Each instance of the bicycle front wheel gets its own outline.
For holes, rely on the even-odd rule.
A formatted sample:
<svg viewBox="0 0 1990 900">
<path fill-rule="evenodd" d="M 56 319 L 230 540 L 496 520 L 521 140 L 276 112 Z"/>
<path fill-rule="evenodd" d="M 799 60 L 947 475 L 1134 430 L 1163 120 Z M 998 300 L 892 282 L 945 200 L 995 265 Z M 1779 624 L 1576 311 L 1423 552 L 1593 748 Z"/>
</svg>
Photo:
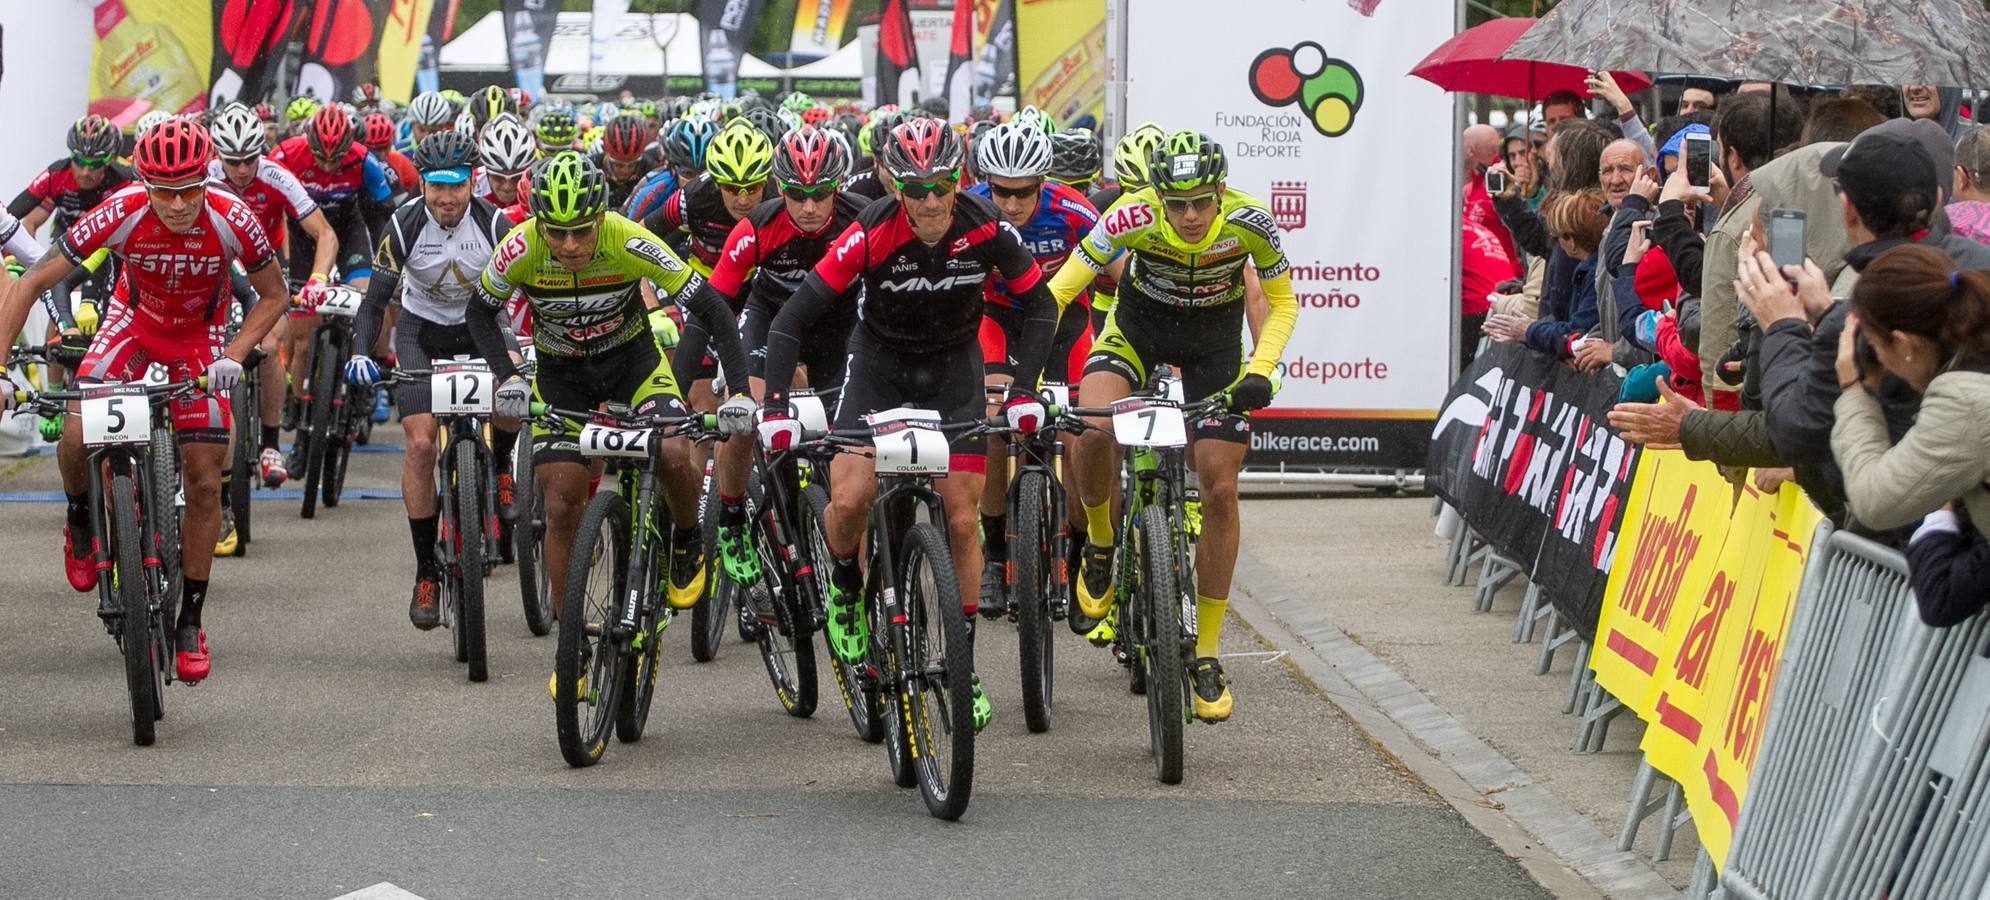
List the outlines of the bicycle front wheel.
<svg viewBox="0 0 1990 900">
<path fill-rule="evenodd" d="M 231 405 L 235 426 L 235 438 L 228 494 L 224 499 L 233 513 L 237 534 L 236 556 L 246 556 L 247 546 L 252 540 L 251 519 L 252 515 L 251 492 L 254 481 L 260 475 L 258 465 L 260 428 L 259 401 L 256 391 L 251 388 L 255 374 L 248 373 L 232 394 Z M 278 364 L 272 359 L 270 365 Z"/>
<path fill-rule="evenodd" d="M 1049 730 L 1053 688 L 1053 646 L 1051 637 L 1049 601 L 1052 594 L 1053 526 L 1047 519 L 1048 477 L 1032 470 L 1018 476 L 1016 508 L 1014 512 L 1014 538 L 1009 541 L 1009 559 L 1014 563 L 1017 604 L 1018 650 L 1026 728 L 1033 734 Z"/>
<path fill-rule="evenodd" d="M 170 424 L 160 423 L 152 429 L 149 457 L 151 466 L 151 498 L 149 509 L 158 545 L 165 591 L 177 597 L 181 576 L 181 556 L 176 551 L 181 545 L 181 511 L 178 503 L 181 481 L 174 433 Z"/>
<path fill-rule="evenodd" d="M 732 606 L 739 589 L 726 574 L 723 566 L 710 566 L 706 590 L 691 609 L 691 648 L 693 659 L 698 662 L 709 662 L 715 659 L 722 644 L 728 618 L 727 612 Z M 717 525 L 722 503 L 719 492 L 717 474 L 705 478 L 705 489 L 700 506 L 700 537 L 708 563 L 718 558 Z"/>
<path fill-rule="evenodd" d="M 513 479 L 512 536 L 526 623 L 531 634 L 541 637 L 551 632 L 553 621 L 549 572 L 545 570 L 542 544 L 545 528 L 545 506 L 543 492 L 536 482 L 536 474 L 532 461 L 532 439 L 530 425 L 521 427 L 511 462 Z"/>
<path fill-rule="evenodd" d="M 904 539 L 898 585 L 900 600 L 910 623 L 902 657 L 907 677 L 901 696 L 907 728 L 906 742 L 929 814 L 944 820 L 956 820 L 966 811 L 972 792 L 974 732 L 972 716 L 972 653 L 946 535 L 930 522 L 913 525 Z"/>
<path fill-rule="evenodd" d="M 485 519 L 483 508 L 485 474 L 477 443 L 469 439 L 455 442 L 454 491 L 457 508 L 454 524 L 459 585 L 458 616 L 452 627 L 459 629 L 470 682 L 484 682 L 488 676 L 484 594 L 484 575 Z"/>
<path fill-rule="evenodd" d="M 564 590 L 555 660 L 555 725 L 561 754 L 572 767 L 584 767 L 599 762 L 615 719 L 614 701 L 618 697 L 622 661 L 611 635 L 626 587 L 630 544 L 627 506 L 618 493 L 602 490 L 588 502 L 575 535 Z"/>
<path fill-rule="evenodd" d="M 1137 662 L 1145 676 L 1150 742 L 1158 780 L 1165 784 L 1179 784 L 1183 771 L 1184 704 L 1187 687 L 1182 642 L 1182 591 L 1169 521 L 1159 507 L 1151 506 L 1141 511 L 1132 543 L 1140 568 L 1140 585 L 1135 601 L 1135 616 L 1141 620 Z"/>
<path fill-rule="evenodd" d="M 660 624 L 668 613 L 660 602 L 658 585 L 663 581 L 668 547 L 662 543 L 632 548 L 627 569 L 634 580 L 629 588 L 646 611 L 637 617 L 638 629 L 629 651 L 625 654 L 622 673 L 617 680 L 621 694 L 615 704 L 615 724 L 617 739 L 627 744 L 642 739 L 653 699 L 660 658 Z M 672 530 L 660 495 L 655 502 L 662 515 L 652 525 L 655 534 L 668 535 Z"/>
<path fill-rule="evenodd" d="M 783 563 L 766 520 L 768 513 L 753 521 L 750 532 L 762 572 L 757 582 L 739 588 L 739 602 L 744 614 L 754 614 L 758 623 L 757 643 L 771 683 L 782 706 L 792 717 L 810 718 L 818 703 L 817 668 L 800 581 Z"/>
<path fill-rule="evenodd" d="M 798 587 L 806 602 L 800 604 L 800 614 L 807 616 L 812 628 L 826 608 L 828 582 L 832 558 L 827 543 L 824 521 L 829 501 L 827 493 L 820 484 L 810 483 L 802 492 L 800 537 L 809 574 L 799 579 Z M 854 728 L 861 739 L 869 743 L 880 743 L 884 738 L 883 700 L 876 686 L 876 678 L 864 678 L 863 664 L 845 664 L 832 650 L 828 655 L 838 688 Z M 881 640 L 883 633 L 873 630 L 873 641 Z"/>
<path fill-rule="evenodd" d="M 313 347 L 315 366 L 308 389 L 310 393 L 309 414 L 306 429 L 295 436 L 297 455 L 305 463 L 301 518 L 314 519 L 321 485 L 325 475 L 326 449 L 332 440 L 334 400 L 337 394 L 337 361 L 328 336 L 321 332 Z"/>
<path fill-rule="evenodd" d="M 136 485 L 129 475 L 116 475 L 110 483 L 113 570 L 111 574 L 121 613 L 121 646 L 130 701 L 134 744 L 148 746 L 155 741 L 155 724 L 159 717 L 160 699 L 160 663 L 152 634 L 145 573 L 143 568 Z"/>
</svg>

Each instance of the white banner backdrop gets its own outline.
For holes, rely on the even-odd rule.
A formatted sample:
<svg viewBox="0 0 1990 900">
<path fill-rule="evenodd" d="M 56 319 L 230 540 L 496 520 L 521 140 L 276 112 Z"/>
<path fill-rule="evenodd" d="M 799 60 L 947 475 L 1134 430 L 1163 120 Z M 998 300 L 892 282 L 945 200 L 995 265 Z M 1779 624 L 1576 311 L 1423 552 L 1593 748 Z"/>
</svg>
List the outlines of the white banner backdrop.
<svg viewBox="0 0 1990 900">
<path fill-rule="evenodd" d="M 9 113 L 9 137 L 0 143 L 0 204 L 13 199 L 26 186 L 36 172 L 66 154 L 65 137 L 70 124 L 88 111 L 88 84 L 92 39 L 92 5 L 84 0 L 41 2 L 0 2 L 0 28 L 4 28 L 0 56 L 4 56 L 5 75 L 0 77 L 0 107 Z"/>
<path fill-rule="evenodd" d="M 1406 72 L 1454 32 L 1453 10 L 1431 0 L 1340 3 L 1323 0 L 1252 0 L 1248 14 L 1213 23 L 1207 0 L 1127 0 L 1127 107 L 1129 124 L 1152 121 L 1169 130 L 1191 128 L 1213 136 L 1229 154 L 1229 185 L 1267 203 L 1281 227 L 1300 307 L 1296 330 L 1284 353 L 1283 387 L 1273 407 L 1253 417 L 1253 465 L 1423 467 L 1430 429 L 1450 385 L 1450 336 L 1458 304 L 1451 274 L 1458 202 L 1454 192 L 1454 105 L 1448 94 Z"/>
</svg>

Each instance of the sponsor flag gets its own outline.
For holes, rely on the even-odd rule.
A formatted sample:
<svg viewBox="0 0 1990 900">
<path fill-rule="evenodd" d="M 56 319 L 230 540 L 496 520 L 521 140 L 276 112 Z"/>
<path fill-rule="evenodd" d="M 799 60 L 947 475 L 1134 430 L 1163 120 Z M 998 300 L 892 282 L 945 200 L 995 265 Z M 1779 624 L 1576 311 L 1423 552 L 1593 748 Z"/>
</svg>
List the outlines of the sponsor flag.
<svg viewBox="0 0 1990 900">
<path fill-rule="evenodd" d="M 971 64 L 976 0 L 956 0 L 953 14 L 949 58 L 945 79 L 945 89 L 949 104 L 949 121 L 960 122 L 967 120 L 972 97 L 972 73 Z"/>
<path fill-rule="evenodd" d="M 1102 121 L 1108 68 L 1105 55 L 1105 0 L 1032 0 L 1019 4 L 1015 11 L 1016 41 L 1020 103 L 1039 107 L 1061 124 L 1087 113 Z"/>
<path fill-rule="evenodd" d="M 877 81 L 876 100 L 878 105 L 893 104 L 907 106 L 917 102 L 919 69 L 916 48 L 907 0 L 883 0 L 877 43 L 876 77 Z"/>
<path fill-rule="evenodd" d="M 213 35 L 209 98 L 210 106 L 219 107 L 238 100 L 252 105 L 267 100 L 273 88 L 271 75 L 300 19 L 297 13 L 301 0 L 214 0 L 212 13 Z"/>
<path fill-rule="evenodd" d="M 346 99 L 353 85 L 376 79 L 377 58 L 372 49 L 383 23 L 396 0 L 315 0 L 303 19 L 303 54 L 292 96 L 309 94 L 327 102 Z"/>
<path fill-rule="evenodd" d="M 553 38 L 561 0 L 504 0 L 502 9 L 514 83 L 534 99 L 544 95 L 546 55 Z"/>
<path fill-rule="evenodd" d="M 703 51 L 702 57 L 706 89 L 728 99 L 737 95 L 738 70 L 754 26 L 760 15 L 763 0 L 700 0 L 698 11 Z"/>
<path fill-rule="evenodd" d="M 380 21 L 380 33 L 377 40 L 376 81 L 384 98 L 404 104 L 410 100 L 432 6 L 438 0 L 390 0 Z"/>
<path fill-rule="evenodd" d="M 427 30 L 422 40 L 420 61 L 415 74 L 415 92 L 422 93 L 440 90 L 439 54 L 441 48 L 453 37 L 453 28 L 461 0 L 433 0 Z"/>
<path fill-rule="evenodd" d="M 1014 0 L 978 0 L 975 13 L 973 106 L 991 105 L 995 97 L 1014 95 L 1016 77 Z"/>
<path fill-rule="evenodd" d="M 177 113 L 196 112 L 205 107 L 209 83 L 206 64 L 211 57 L 214 36 L 211 29 L 211 7 L 205 2 L 193 6 L 174 0 L 105 0 L 94 5 L 94 37 L 90 77 L 90 111 L 116 119 L 128 112 L 133 117 L 155 108 Z"/>
<path fill-rule="evenodd" d="M 844 35 L 854 0 L 799 0 L 788 55 L 788 65 L 795 66 L 827 57 L 842 47 Z"/>
</svg>

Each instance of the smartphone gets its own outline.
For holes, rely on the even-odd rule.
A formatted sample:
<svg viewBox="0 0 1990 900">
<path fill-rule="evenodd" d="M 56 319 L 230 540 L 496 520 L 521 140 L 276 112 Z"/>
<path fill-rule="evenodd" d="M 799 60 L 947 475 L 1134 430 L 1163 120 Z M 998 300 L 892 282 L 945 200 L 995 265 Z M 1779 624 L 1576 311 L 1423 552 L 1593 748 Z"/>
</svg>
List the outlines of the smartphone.
<svg viewBox="0 0 1990 900">
<path fill-rule="evenodd" d="M 1704 190 L 1710 189 L 1711 184 L 1710 173 L 1712 154 L 1712 140 L 1709 134 L 1693 133 L 1685 136 L 1683 157 L 1689 183 L 1693 187 Z"/>
<path fill-rule="evenodd" d="M 1488 194 L 1499 195 L 1507 189 L 1507 173 L 1499 169 L 1487 169 L 1484 174 L 1484 187 Z"/>
<path fill-rule="evenodd" d="M 1801 209 L 1771 209 L 1768 215 L 1769 224 L 1768 249 L 1779 275 L 1785 266 L 1802 266 L 1805 258 L 1806 228 L 1806 214 Z"/>
</svg>

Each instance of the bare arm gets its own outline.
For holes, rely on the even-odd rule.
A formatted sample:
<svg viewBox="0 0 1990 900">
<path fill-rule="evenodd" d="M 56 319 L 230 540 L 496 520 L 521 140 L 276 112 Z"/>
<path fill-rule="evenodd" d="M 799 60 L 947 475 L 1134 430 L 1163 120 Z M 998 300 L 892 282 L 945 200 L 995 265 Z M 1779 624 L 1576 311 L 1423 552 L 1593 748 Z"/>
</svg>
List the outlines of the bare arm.
<svg viewBox="0 0 1990 900">
<path fill-rule="evenodd" d="M 314 239 L 313 273 L 323 274 L 329 278 L 338 258 L 339 245 L 337 234 L 320 208 L 302 219 L 299 225 Z M 287 287 L 279 292 L 279 298 L 287 294 Z M 281 305 L 288 306 L 286 298 Z M 280 272 L 277 280 L 282 281 Z"/>
<path fill-rule="evenodd" d="M 51 252 L 46 254 L 19 279 L 10 284 L 0 300 L 0 336 L 6 345 L 11 345 L 22 329 L 33 305 L 41 295 L 60 282 L 74 269 L 74 265 L 61 252 Z"/>
<path fill-rule="evenodd" d="M 287 312 L 288 289 L 280 266 L 273 261 L 248 275 L 250 283 L 257 291 L 259 300 L 244 320 L 236 338 L 225 350 L 226 356 L 237 361 L 245 360 L 267 334 Z"/>
</svg>

